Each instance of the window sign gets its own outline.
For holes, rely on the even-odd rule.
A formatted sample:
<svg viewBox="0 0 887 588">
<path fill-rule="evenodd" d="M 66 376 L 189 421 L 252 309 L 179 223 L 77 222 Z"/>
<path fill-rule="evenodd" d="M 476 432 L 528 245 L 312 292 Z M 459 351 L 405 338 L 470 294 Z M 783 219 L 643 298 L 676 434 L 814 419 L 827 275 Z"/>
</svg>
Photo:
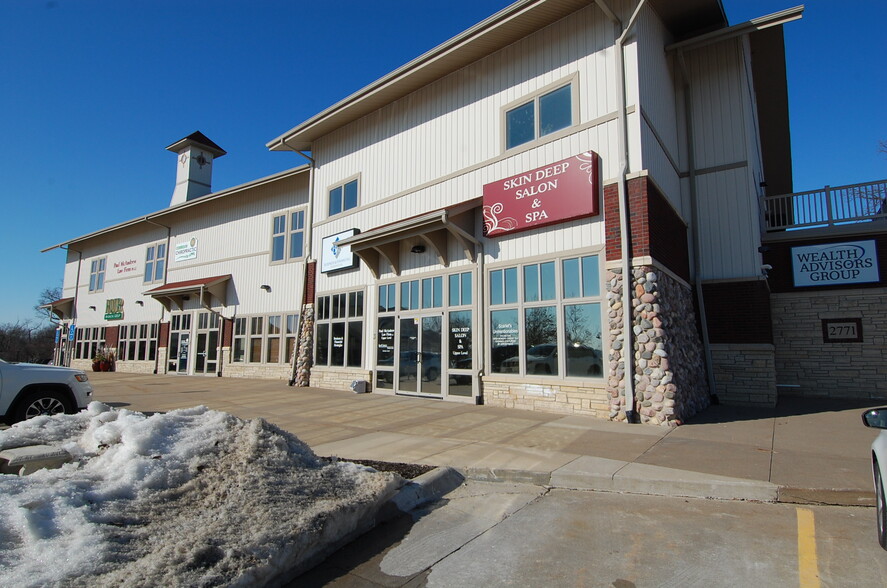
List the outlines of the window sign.
<svg viewBox="0 0 887 588">
<path fill-rule="evenodd" d="M 188 242 L 175 244 L 175 256 L 174 258 L 176 262 L 194 259 L 197 259 L 198 243 L 197 238 L 193 237 Z"/>
<path fill-rule="evenodd" d="M 357 266 L 357 257 L 351 251 L 350 246 L 339 246 L 338 242 L 349 237 L 353 236 L 358 233 L 358 229 L 351 229 L 323 238 L 322 242 L 321 263 L 321 272 L 324 273 L 346 269 L 351 269 Z"/>
<path fill-rule="evenodd" d="M 878 259 L 874 240 L 827 244 L 792 248 L 792 257 L 794 285 L 799 287 L 870 283 L 879 281 Z"/>
<path fill-rule="evenodd" d="M 484 234 L 489 237 L 501 236 L 511 232 L 530 229 L 563 222 L 574 219 L 599 214 L 600 187 L 599 176 L 599 157 L 596 153 L 589 151 L 555 163 L 485 185 L 483 191 Z"/>
</svg>

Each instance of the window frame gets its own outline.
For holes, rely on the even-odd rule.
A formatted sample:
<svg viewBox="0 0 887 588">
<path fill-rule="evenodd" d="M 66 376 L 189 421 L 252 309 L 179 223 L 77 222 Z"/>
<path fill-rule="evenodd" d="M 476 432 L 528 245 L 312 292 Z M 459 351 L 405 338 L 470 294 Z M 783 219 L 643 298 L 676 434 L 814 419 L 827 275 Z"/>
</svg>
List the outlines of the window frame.
<svg viewBox="0 0 887 588">
<path fill-rule="evenodd" d="M 159 332 L 158 322 L 145 322 L 143 323 L 131 323 L 120 325 L 119 334 L 117 361 L 123 362 L 134 361 L 155 362 L 157 355 Z"/>
<path fill-rule="evenodd" d="M 298 207 L 284 211 L 276 211 L 271 218 L 271 232 L 269 246 L 269 264 L 274 265 L 303 260 L 305 256 L 305 235 L 306 207 Z M 301 252 L 300 256 L 292 256 L 293 239 L 295 235 L 300 235 L 302 239 Z M 276 239 L 282 239 L 282 255 L 279 259 L 275 259 L 275 243 Z M 293 217 L 300 214 L 301 222 L 301 227 L 293 228 Z M 281 231 L 277 231 L 277 221 L 282 218 Z"/>
<path fill-rule="evenodd" d="M 326 191 L 327 214 L 327 218 L 337 217 L 357 208 L 360 206 L 360 196 L 362 180 L 360 174 L 356 174 L 328 187 Z M 346 208 L 346 187 L 352 183 L 355 184 L 355 200 L 354 205 Z M 332 193 L 337 190 L 341 190 L 341 194 L 339 203 L 340 207 L 335 213 L 332 208 L 333 198 Z"/>
<path fill-rule="evenodd" d="M 238 316 L 233 319 L 231 344 L 228 364 L 247 365 L 254 366 L 258 365 L 275 366 L 290 365 L 290 359 L 287 350 L 291 340 L 297 341 L 298 332 L 301 327 L 300 316 L 297 311 L 282 311 L 273 313 L 244 315 Z M 268 355 L 275 340 L 277 344 L 278 361 L 268 361 Z M 278 319 L 277 330 L 273 328 L 272 323 L 273 319 Z M 294 326 L 293 331 L 289 331 L 290 324 Z M 254 350 L 258 360 L 254 359 Z M 253 347 L 255 341 L 257 347 Z"/>
<path fill-rule="evenodd" d="M 539 377 L 549 381 L 591 381 L 605 378 L 607 367 L 606 356 L 607 350 L 606 293 L 603 285 L 604 249 L 565 252 L 558 255 L 519 260 L 498 264 L 487 269 L 485 300 L 485 310 L 490 327 L 485 343 L 488 361 L 487 374 L 497 377 Z M 571 367 L 570 358 L 581 358 L 581 354 L 571 356 L 567 347 L 571 338 L 570 315 L 582 314 L 582 305 L 597 305 L 596 317 L 600 349 L 586 347 L 600 353 L 594 373 L 590 364 L 588 375 L 568 375 Z M 553 317 L 555 322 L 556 360 L 552 372 L 545 372 L 528 369 L 528 316 L 535 309 Z M 497 315 L 504 318 L 508 312 L 514 313 L 517 323 L 517 364 L 513 372 L 505 367 L 505 359 L 497 366 L 493 364 L 496 353 L 493 329 Z M 534 266 L 538 268 L 554 262 L 555 291 L 553 298 L 530 297 L 526 287 L 527 267 Z M 503 280 L 506 270 L 516 270 L 517 282 L 514 287 L 517 291 L 517 299 L 509 302 L 501 295 L 501 302 L 493 302 L 495 279 Z M 565 285 L 565 263 L 576 259 L 580 271 L 576 277 L 581 291 L 579 296 L 570 296 Z M 585 279 L 583 259 L 596 257 L 596 279 L 591 284 Z M 590 291 L 585 291 L 587 283 Z"/>
<path fill-rule="evenodd" d="M 168 265 L 168 247 L 166 242 L 161 241 L 147 245 L 145 256 L 145 270 L 143 273 L 143 284 L 147 284 L 164 283 L 166 272 Z M 157 263 L 162 260 L 163 266 L 160 272 L 161 275 L 157 276 Z M 152 268 L 151 273 L 151 279 L 147 279 L 148 267 L 149 262 Z M 158 256 L 157 252 L 161 246 L 164 252 L 162 257 Z M 147 258 L 151 255 L 152 259 Z"/>
<path fill-rule="evenodd" d="M 100 293 L 104 291 L 105 281 L 107 266 L 107 256 L 92 259 L 90 263 L 90 269 L 88 287 L 88 293 Z"/>
<path fill-rule="evenodd" d="M 365 364 L 366 356 L 364 337 L 368 315 L 366 305 L 368 301 L 366 289 L 349 289 L 318 294 L 316 298 L 316 308 L 314 350 L 314 362 L 316 366 L 333 369 L 351 369 L 360 368 Z M 343 337 L 343 351 L 342 364 L 334 363 L 334 329 L 340 329 Z M 353 325 L 359 323 L 360 335 L 355 348 L 360 354 L 356 360 L 352 356 Z M 325 355 L 320 354 L 321 331 L 326 343 Z M 356 296 L 360 296 L 360 305 L 355 302 Z"/>
<path fill-rule="evenodd" d="M 578 78 L 578 73 L 547 85 L 531 93 L 509 103 L 502 107 L 500 115 L 501 125 L 501 143 L 503 152 L 533 146 L 559 138 L 574 131 L 580 120 L 580 102 Z M 566 87 L 570 88 L 569 94 L 571 99 L 570 110 L 571 122 L 566 126 L 544 134 L 540 134 L 540 100 Z M 533 138 L 529 140 L 509 146 L 508 141 L 509 133 L 508 114 L 531 103 L 533 104 Z"/>
</svg>

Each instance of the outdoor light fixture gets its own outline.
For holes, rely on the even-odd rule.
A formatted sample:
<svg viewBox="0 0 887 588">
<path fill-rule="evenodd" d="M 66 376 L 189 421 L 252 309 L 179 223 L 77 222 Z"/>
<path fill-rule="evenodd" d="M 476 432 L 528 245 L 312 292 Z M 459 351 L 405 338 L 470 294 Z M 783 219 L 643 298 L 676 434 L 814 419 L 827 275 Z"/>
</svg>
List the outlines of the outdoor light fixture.
<svg viewBox="0 0 887 588">
<path fill-rule="evenodd" d="M 411 252 L 416 254 L 423 253 L 424 253 L 426 249 L 424 245 L 415 245 L 411 248 Z"/>
<path fill-rule="evenodd" d="M 182 300 L 186 301 L 190 300 L 190 296 L 186 295 L 184 296 L 182 296 Z"/>
<path fill-rule="evenodd" d="M 96 310 L 96 306 L 92 306 L 92 305 L 88 307 L 90 311 L 91 310 L 94 311 Z"/>
<path fill-rule="evenodd" d="M 265 292 L 270 292 L 271 290 L 271 286 L 267 284 L 264 284 L 260 286 L 260 289 L 267 291 Z"/>
<path fill-rule="evenodd" d="M 144 306 L 144 302 L 140 300 L 137 300 L 135 303 L 135 304 L 140 306 Z"/>
</svg>

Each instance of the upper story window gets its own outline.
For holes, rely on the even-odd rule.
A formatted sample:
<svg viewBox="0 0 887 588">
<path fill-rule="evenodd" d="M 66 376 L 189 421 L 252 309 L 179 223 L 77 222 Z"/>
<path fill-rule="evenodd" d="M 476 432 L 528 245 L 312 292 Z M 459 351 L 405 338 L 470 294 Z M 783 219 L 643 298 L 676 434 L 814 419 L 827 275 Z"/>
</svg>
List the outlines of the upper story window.
<svg viewBox="0 0 887 588">
<path fill-rule="evenodd" d="M 305 210 L 298 210 L 273 217 L 271 253 L 271 262 L 277 262 L 301 258 L 304 253 Z"/>
<path fill-rule="evenodd" d="M 332 216 L 353 208 L 357 207 L 358 203 L 358 180 L 354 179 L 343 184 L 332 188 L 329 192 L 329 202 L 328 215 Z"/>
<path fill-rule="evenodd" d="M 166 262 L 166 243 L 159 243 L 148 247 L 146 251 L 145 264 L 144 283 L 162 282 L 164 278 L 164 274 Z"/>
<path fill-rule="evenodd" d="M 522 101 L 518 104 L 507 108 L 505 112 L 505 136 L 506 150 L 545 136 L 573 125 L 574 116 L 573 83 L 568 83 L 551 91 L 545 91 Z"/>
<path fill-rule="evenodd" d="M 104 288 L 106 262 L 106 258 L 103 258 L 92 260 L 90 268 L 89 292 L 101 292 Z"/>
</svg>

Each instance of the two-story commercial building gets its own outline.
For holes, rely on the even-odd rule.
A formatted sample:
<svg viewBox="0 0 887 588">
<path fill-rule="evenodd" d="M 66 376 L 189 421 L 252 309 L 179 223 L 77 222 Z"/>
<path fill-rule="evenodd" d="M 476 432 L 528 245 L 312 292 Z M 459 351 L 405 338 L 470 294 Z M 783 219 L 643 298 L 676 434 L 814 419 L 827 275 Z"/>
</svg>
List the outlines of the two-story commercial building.
<svg viewBox="0 0 887 588">
<path fill-rule="evenodd" d="M 52 306 L 66 324 L 59 350 L 70 363 L 88 362 L 102 346 L 117 348 L 117 370 L 278 377 L 299 385 L 359 390 L 668 424 L 687 418 L 718 397 L 723 402 L 773 405 L 780 390 L 768 275 L 779 269 L 765 255 L 769 199 L 792 192 L 783 24 L 801 17 L 800 7 L 729 27 L 720 0 L 520 0 L 267 143 L 270 150 L 295 152 L 304 166 L 234 188 L 210 194 L 206 174 L 223 150 L 198 133 L 169 147 L 178 154 L 181 174 L 170 208 L 58 245 L 68 249 L 64 299 Z M 204 186 L 189 196 L 176 196 L 188 184 Z"/>
</svg>

